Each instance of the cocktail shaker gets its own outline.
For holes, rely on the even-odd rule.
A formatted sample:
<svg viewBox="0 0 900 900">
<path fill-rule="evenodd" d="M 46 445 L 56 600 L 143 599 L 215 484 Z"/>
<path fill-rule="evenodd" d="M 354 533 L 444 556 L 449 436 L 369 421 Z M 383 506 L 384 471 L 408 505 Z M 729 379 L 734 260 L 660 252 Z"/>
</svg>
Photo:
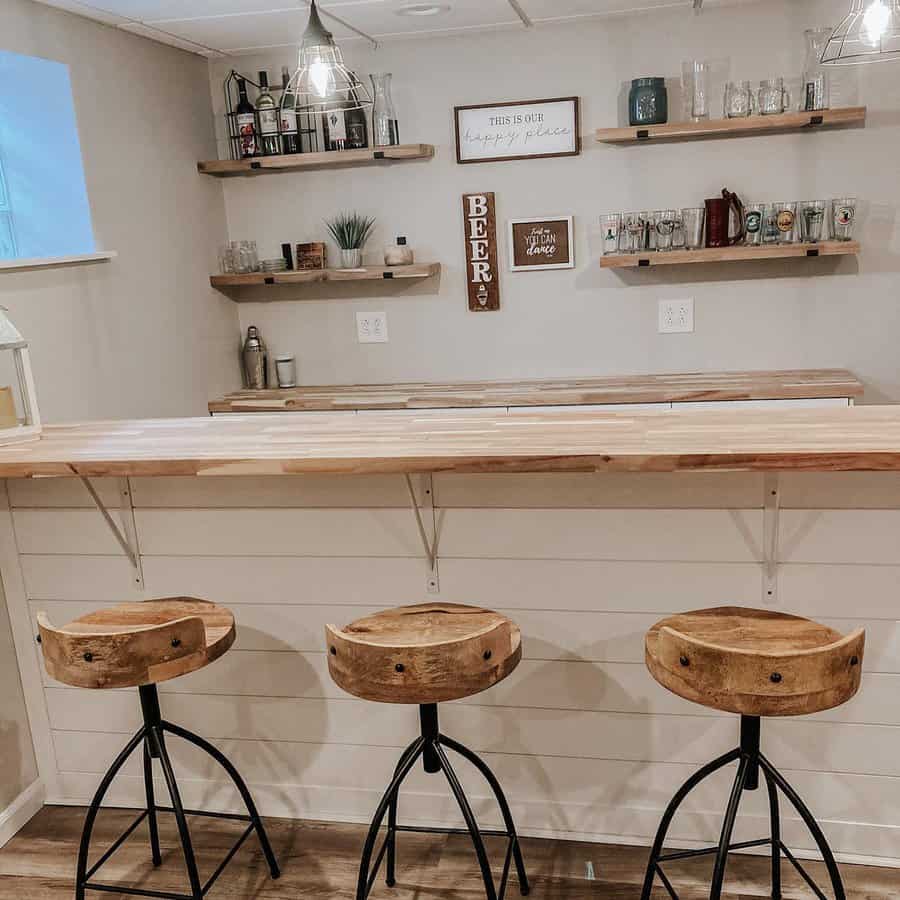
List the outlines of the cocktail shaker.
<svg viewBox="0 0 900 900">
<path fill-rule="evenodd" d="M 247 336 L 242 351 L 242 363 L 245 388 L 251 390 L 265 390 L 268 386 L 268 356 L 266 346 L 256 326 L 249 326 Z"/>
</svg>

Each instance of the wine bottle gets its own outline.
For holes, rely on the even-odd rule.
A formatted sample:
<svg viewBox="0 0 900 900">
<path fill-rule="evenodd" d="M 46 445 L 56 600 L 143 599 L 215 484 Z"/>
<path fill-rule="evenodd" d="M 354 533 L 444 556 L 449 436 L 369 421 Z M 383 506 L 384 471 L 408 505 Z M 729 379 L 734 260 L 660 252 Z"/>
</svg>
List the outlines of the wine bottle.
<svg viewBox="0 0 900 900">
<path fill-rule="evenodd" d="M 323 113 L 322 118 L 324 145 L 326 151 L 342 151 L 347 149 L 348 145 L 346 114 L 341 103 L 341 106 L 327 113 Z"/>
<path fill-rule="evenodd" d="M 281 150 L 279 135 L 279 117 L 277 105 L 269 89 L 267 72 L 259 71 L 260 92 L 257 99 L 257 110 L 260 128 L 262 151 L 267 156 L 280 154 Z"/>
<path fill-rule="evenodd" d="M 259 155 L 259 146 L 255 108 L 248 98 L 246 81 L 242 78 L 238 78 L 239 102 L 236 109 L 236 120 L 240 153 L 242 158 L 249 158 Z"/>
<path fill-rule="evenodd" d="M 295 95 L 288 89 L 290 78 L 287 66 L 282 66 L 282 79 L 284 91 L 282 98 L 281 111 L 281 125 L 282 149 L 285 154 L 296 154 L 301 152 L 298 121 L 295 105 Z"/>
<path fill-rule="evenodd" d="M 345 116 L 347 140 L 348 149 L 365 149 L 369 146 L 367 118 L 365 110 L 361 106 L 358 93 L 354 88 L 349 91 L 349 106 L 354 108 L 350 108 L 345 111 Z M 351 73 L 354 82 L 359 83 L 355 73 Z"/>
</svg>

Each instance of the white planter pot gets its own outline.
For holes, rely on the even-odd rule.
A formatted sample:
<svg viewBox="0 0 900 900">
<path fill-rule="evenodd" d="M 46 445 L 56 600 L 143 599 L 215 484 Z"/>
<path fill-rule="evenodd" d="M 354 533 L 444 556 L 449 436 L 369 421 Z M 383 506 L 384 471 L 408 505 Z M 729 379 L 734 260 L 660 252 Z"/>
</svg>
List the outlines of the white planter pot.
<svg viewBox="0 0 900 900">
<path fill-rule="evenodd" d="M 345 269 L 352 269 L 361 268 L 362 260 L 362 249 L 357 249 L 349 250 L 341 249 L 341 267 Z"/>
</svg>

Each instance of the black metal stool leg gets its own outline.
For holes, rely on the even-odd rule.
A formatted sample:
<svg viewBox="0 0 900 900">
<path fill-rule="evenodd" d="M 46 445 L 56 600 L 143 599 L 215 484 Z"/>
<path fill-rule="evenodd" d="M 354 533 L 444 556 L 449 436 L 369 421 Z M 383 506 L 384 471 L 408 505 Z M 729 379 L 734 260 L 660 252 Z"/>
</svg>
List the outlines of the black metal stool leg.
<svg viewBox="0 0 900 900">
<path fill-rule="evenodd" d="M 513 818 L 506 797 L 498 780 L 483 760 L 472 751 L 458 742 L 444 735 L 440 735 L 439 742 L 467 760 L 478 769 L 490 786 L 496 798 L 508 833 L 512 844 L 513 857 L 515 862 L 521 894 L 526 897 L 530 891 L 530 887 Z"/>
<path fill-rule="evenodd" d="M 771 894 L 772 900 L 781 900 L 781 837 L 779 799 L 777 787 L 770 773 L 764 770 L 764 774 L 767 786 L 770 810 L 772 850 L 772 890 Z"/>
<path fill-rule="evenodd" d="M 103 800 L 113 780 L 132 754 L 145 738 L 146 729 L 142 727 L 121 752 L 105 775 L 93 798 L 88 810 L 82 832 L 77 863 L 75 900 L 83 900 L 85 893 L 85 884 L 87 880 L 87 870 L 88 856 L 92 831 Z"/>
<path fill-rule="evenodd" d="M 231 762 L 212 744 L 200 737 L 180 727 L 165 721 L 160 724 L 163 730 L 196 746 L 208 754 L 223 767 L 237 788 L 247 809 L 252 824 L 256 833 L 273 879 L 278 879 L 280 875 L 280 870 L 263 823 L 259 815 L 251 794 L 240 774 Z"/>
<path fill-rule="evenodd" d="M 145 737 L 143 744 L 143 758 L 145 789 L 152 858 L 154 867 L 161 866 L 161 859 L 154 789 L 151 756 L 148 739 Z"/>
<path fill-rule="evenodd" d="M 159 758 L 170 797 L 180 836 L 191 892 L 193 900 L 202 900 L 203 894 L 189 830 L 173 768 L 166 749 L 164 735 L 161 727 L 157 726 L 150 729 L 151 752 Z"/>
<path fill-rule="evenodd" d="M 742 755 L 724 820 L 716 859 L 710 893 L 710 900 L 720 900 L 728 859 L 732 836 L 741 799 L 745 789 L 750 768 L 755 765 L 755 761 L 746 756 Z"/>
<path fill-rule="evenodd" d="M 792 805 L 803 820 L 815 841 L 823 857 L 833 888 L 835 900 L 846 900 L 846 896 L 842 878 L 832 851 L 820 827 L 810 811 L 796 792 L 778 771 L 765 757 L 761 755 L 760 763 L 765 773 L 770 777 Z M 786 853 L 791 861 L 809 883 L 809 879 L 805 872 L 790 855 Z M 821 897 L 821 892 L 811 884 Z"/>
<path fill-rule="evenodd" d="M 405 760 L 383 796 L 377 808 L 368 832 L 361 859 L 357 888 L 356 900 L 366 900 L 370 891 L 379 867 L 388 847 L 388 840 L 386 839 L 373 866 L 372 859 L 376 841 L 384 818 L 392 801 L 396 796 L 409 773 L 421 755 L 426 741 L 420 737 L 404 753 Z"/>
<path fill-rule="evenodd" d="M 389 804 L 386 861 L 386 883 L 388 887 L 394 887 L 396 883 L 395 877 L 396 855 L 396 835 L 399 788 L 393 795 Z M 415 749 L 415 743 L 406 750 L 395 768 L 394 777 L 396 779 L 401 770 Z"/>
<path fill-rule="evenodd" d="M 659 858 L 662 854 L 665 840 L 672 821 L 678 809 L 689 794 L 704 780 L 721 769 L 740 758 L 741 754 L 740 749 L 735 749 L 706 765 L 686 781 L 672 799 L 664 814 L 658 829 L 649 859 L 641 896 L 643 900 L 650 900 L 653 886 L 659 866 Z"/>
<path fill-rule="evenodd" d="M 497 895 L 489 862 L 483 840 L 476 820 L 466 797 L 454 771 L 440 743 L 435 743 L 434 748 L 442 769 L 459 806 L 472 840 L 481 871 L 485 887 L 487 900 L 497 900 Z M 504 869 L 504 876 L 501 882 L 501 897 L 505 887 L 505 879 L 508 869 L 508 857 L 507 864 Z"/>
</svg>

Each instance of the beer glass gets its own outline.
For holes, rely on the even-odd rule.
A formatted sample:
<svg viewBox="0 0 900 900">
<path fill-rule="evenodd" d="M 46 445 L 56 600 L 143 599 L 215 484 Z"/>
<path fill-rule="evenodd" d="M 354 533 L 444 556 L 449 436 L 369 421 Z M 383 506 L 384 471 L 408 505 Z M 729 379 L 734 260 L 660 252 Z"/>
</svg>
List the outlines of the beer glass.
<svg viewBox="0 0 900 900">
<path fill-rule="evenodd" d="M 728 82 L 725 89 L 724 112 L 726 118 L 738 118 L 751 116 L 755 111 L 755 102 L 753 92 L 749 81 L 741 81 L 739 82 Z"/>
<path fill-rule="evenodd" d="M 840 241 L 848 241 L 852 239 L 857 207 L 857 200 L 853 198 L 837 198 L 832 201 L 832 226 L 834 239 Z"/>
<path fill-rule="evenodd" d="M 676 210 L 661 210 L 656 215 L 656 234 L 657 250 L 661 252 L 666 252 L 672 250 L 673 239 L 676 223 Z"/>
<path fill-rule="evenodd" d="M 615 254 L 619 248 L 620 233 L 622 226 L 622 214 L 619 213 L 604 215 L 601 219 L 601 223 L 603 234 L 603 251 L 604 255 L 608 255 Z"/>
<path fill-rule="evenodd" d="M 801 234 L 801 241 L 811 243 L 817 243 L 824 238 L 825 213 L 826 207 L 825 201 L 802 201 L 800 205 L 799 214 Z"/>
<path fill-rule="evenodd" d="M 760 115 L 773 115 L 782 114 L 791 106 L 791 95 L 784 85 L 783 77 L 761 81 L 758 96 L 758 106 Z"/>
<path fill-rule="evenodd" d="M 761 203 L 753 203 L 745 207 L 745 244 L 752 246 L 760 246 L 763 242 L 764 234 L 766 223 L 766 205 Z"/>
<path fill-rule="evenodd" d="M 784 244 L 793 243 L 797 211 L 797 203 L 782 201 L 774 204 L 775 220 L 777 228 L 777 243 Z"/>
</svg>

